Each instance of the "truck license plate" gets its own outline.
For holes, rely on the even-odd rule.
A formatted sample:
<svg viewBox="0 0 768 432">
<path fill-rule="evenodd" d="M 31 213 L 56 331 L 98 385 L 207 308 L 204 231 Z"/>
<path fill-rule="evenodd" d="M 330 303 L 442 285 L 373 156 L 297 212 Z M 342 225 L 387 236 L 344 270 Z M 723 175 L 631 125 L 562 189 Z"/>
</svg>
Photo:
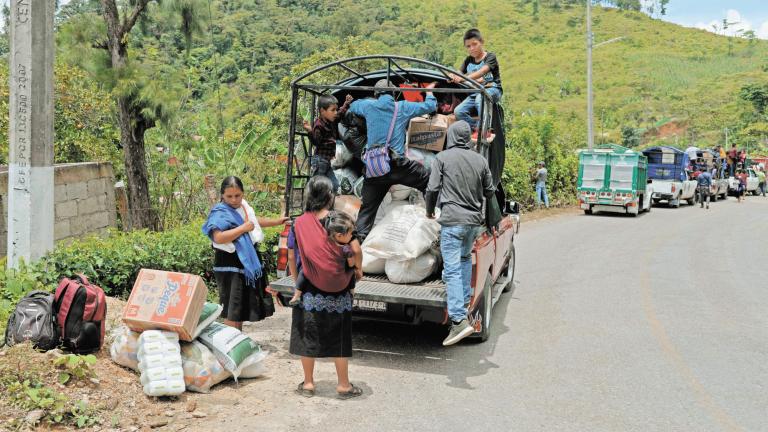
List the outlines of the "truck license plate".
<svg viewBox="0 0 768 432">
<path fill-rule="evenodd" d="M 355 299 L 353 302 L 353 309 L 362 311 L 387 312 L 387 305 L 385 302 L 377 301 L 361 300 Z"/>
</svg>

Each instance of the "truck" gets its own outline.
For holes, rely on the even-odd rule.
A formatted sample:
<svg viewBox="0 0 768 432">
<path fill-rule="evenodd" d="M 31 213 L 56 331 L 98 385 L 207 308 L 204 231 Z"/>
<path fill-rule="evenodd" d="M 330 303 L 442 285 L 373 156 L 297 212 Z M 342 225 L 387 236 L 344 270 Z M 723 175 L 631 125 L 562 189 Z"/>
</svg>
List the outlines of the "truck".
<svg viewBox="0 0 768 432">
<path fill-rule="evenodd" d="M 642 212 L 649 212 L 651 208 L 651 199 L 652 189 L 647 180 L 647 159 L 642 153 L 614 144 L 602 144 L 591 150 L 580 150 L 579 155 L 579 166 L 577 182 L 577 193 L 580 206 L 587 215 L 603 212 L 622 213 L 636 216 Z"/>
<path fill-rule="evenodd" d="M 690 177 L 689 167 L 690 163 L 689 154 L 673 147 L 663 146 L 657 146 L 644 149 L 643 153 L 648 159 L 648 175 L 653 189 L 652 200 L 654 205 L 665 200 L 672 208 L 679 208 L 681 202 L 684 201 L 691 205 L 695 204 L 697 197 L 696 190 L 697 182 Z"/>
<path fill-rule="evenodd" d="M 496 190 L 496 195 L 484 203 L 489 226 L 475 241 L 472 253 L 472 294 L 468 312 L 469 322 L 475 329 L 474 337 L 484 342 L 490 337 L 492 309 L 503 293 L 514 290 L 516 253 L 514 243 L 520 225 L 519 204 L 507 199 L 501 180 L 505 156 L 504 113 L 500 103 L 494 103 L 481 84 L 448 67 L 422 59 L 393 55 L 371 55 L 344 59 L 318 67 L 294 79 L 291 84 L 291 119 L 289 128 L 288 157 L 285 191 L 284 215 L 294 218 L 301 214 L 305 186 L 310 177 L 311 146 L 296 114 L 302 112 L 315 118 L 317 97 L 326 94 L 334 95 L 340 101 L 350 94 L 356 99 L 371 97 L 376 82 L 386 78 L 393 84 L 391 91 L 400 99 L 416 100 L 424 85 L 431 82 L 439 83 L 432 91 L 438 100 L 439 111 L 447 115 L 463 98 L 478 94 L 483 95 L 479 116 L 482 120 L 476 150 L 488 160 Z M 446 287 L 439 270 L 420 283 L 399 284 L 389 281 L 385 275 L 365 275 L 356 285 L 353 303 L 353 318 L 414 324 L 435 323 L 448 326 Z M 270 284 L 282 301 L 293 294 L 294 282 L 287 268 L 287 237 L 290 229 L 287 224 L 279 241 L 277 267 L 279 280 Z M 463 84 L 452 84 L 446 79 L 451 73 L 464 78 Z M 494 132 L 488 135 L 482 130 L 488 123 Z"/>
<path fill-rule="evenodd" d="M 693 161 L 694 171 L 707 170 L 714 173 L 711 190 L 711 200 L 716 201 L 720 198 L 727 199 L 729 188 L 729 180 L 722 176 L 726 174 L 723 166 L 723 162 L 715 151 L 708 149 L 702 149 L 697 152 L 697 158 Z"/>
</svg>

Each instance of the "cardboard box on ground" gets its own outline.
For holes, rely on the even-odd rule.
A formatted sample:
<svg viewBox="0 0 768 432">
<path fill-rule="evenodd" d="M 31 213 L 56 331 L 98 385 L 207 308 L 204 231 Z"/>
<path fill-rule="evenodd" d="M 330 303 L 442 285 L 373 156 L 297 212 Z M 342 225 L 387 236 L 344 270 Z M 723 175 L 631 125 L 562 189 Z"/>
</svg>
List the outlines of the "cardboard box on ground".
<svg viewBox="0 0 768 432">
<path fill-rule="evenodd" d="M 141 269 L 123 313 L 123 321 L 126 326 L 115 329 L 113 343 L 110 349 L 112 360 L 123 366 L 140 371 L 145 393 L 152 396 L 175 395 L 187 390 L 206 392 L 214 385 L 230 377 L 251 378 L 262 375 L 265 371 L 263 361 L 268 353 L 261 350 L 259 344 L 238 330 L 215 322 L 223 310 L 219 304 L 206 303 L 207 287 L 201 278 L 195 275 L 147 269 Z M 164 361 L 172 357 L 176 360 L 172 364 Z"/>
<path fill-rule="evenodd" d="M 134 285 L 123 314 L 123 321 L 131 330 L 139 332 L 146 330 L 164 330 L 176 332 L 182 341 L 192 341 L 207 295 L 207 288 L 201 277 L 195 275 L 147 269 L 141 269 Z"/>
</svg>

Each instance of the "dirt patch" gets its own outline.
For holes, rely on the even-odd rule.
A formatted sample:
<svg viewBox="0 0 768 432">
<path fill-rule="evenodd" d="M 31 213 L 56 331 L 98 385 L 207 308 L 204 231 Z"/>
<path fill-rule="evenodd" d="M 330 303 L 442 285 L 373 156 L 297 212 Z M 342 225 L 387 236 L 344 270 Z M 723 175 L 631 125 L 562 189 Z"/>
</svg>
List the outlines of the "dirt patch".
<svg viewBox="0 0 768 432">
<path fill-rule="evenodd" d="M 95 354 L 97 361 L 92 368 L 95 373 L 95 380 L 77 380 L 65 385 L 58 384 L 59 370 L 52 364 L 55 358 L 65 354 L 58 350 L 45 353 L 37 352 L 26 344 L 0 350 L 0 370 L 23 370 L 37 377 L 40 382 L 74 402 L 85 401 L 98 423 L 82 430 L 105 431 L 164 431 L 197 430 L 204 424 L 211 425 L 206 430 L 221 430 L 215 426 L 227 416 L 236 415 L 241 401 L 248 401 L 249 415 L 256 415 L 276 406 L 274 397 L 278 386 L 282 391 L 285 384 L 273 378 L 282 375 L 299 376 L 294 373 L 284 373 L 295 366 L 286 351 L 290 330 L 290 311 L 280 308 L 274 317 L 261 322 L 246 325 L 244 331 L 271 353 L 266 361 L 268 371 L 266 377 L 235 382 L 230 380 L 215 386 L 209 394 L 186 392 L 178 397 L 162 398 L 149 397 L 144 394 L 137 373 L 113 363 L 109 351 L 112 342 L 111 330 L 121 325 L 121 315 L 126 302 L 108 297 L 107 336 L 103 348 Z M 0 430 L 31 429 L 23 420 L 34 410 L 13 405 L 7 394 L 0 396 Z M 64 429 L 43 419 L 38 422 L 37 430 Z M 270 395 L 271 403 L 264 402 L 265 395 Z M 285 391 L 287 397 L 294 394 Z"/>
<path fill-rule="evenodd" d="M 524 224 L 528 222 L 532 222 L 548 218 L 564 215 L 574 215 L 579 213 L 583 210 L 576 206 L 568 206 L 564 207 L 557 207 L 543 208 L 521 213 L 521 224 Z"/>
</svg>

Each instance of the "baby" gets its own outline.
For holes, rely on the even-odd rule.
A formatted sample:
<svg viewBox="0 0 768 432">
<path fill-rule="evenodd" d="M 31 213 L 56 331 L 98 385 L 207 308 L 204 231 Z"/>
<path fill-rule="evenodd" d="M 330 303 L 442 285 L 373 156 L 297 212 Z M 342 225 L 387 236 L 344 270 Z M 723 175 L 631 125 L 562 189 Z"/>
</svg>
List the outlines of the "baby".
<svg viewBox="0 0 768 432">
<path fill-rule="evenodd" d="M 341 247 L 346 260 L 345 265 L 348 270 L 354 269 L 356 274 L 356 281 L 362 277 L 362 254 L 358 253 L 359 243 L 353 234 L 355 226 L 354 220 L 350 216 L 343 212 L 339 212 L 331 211 L 324 220 L 324 226 L 328 234 L 329 239 Z M 292 308 L 301 304 L 301 297 L 307 282 L 302 270 L 299 270 L 297 275 L 294 294 L 289 303 Z"/>
</svg>

